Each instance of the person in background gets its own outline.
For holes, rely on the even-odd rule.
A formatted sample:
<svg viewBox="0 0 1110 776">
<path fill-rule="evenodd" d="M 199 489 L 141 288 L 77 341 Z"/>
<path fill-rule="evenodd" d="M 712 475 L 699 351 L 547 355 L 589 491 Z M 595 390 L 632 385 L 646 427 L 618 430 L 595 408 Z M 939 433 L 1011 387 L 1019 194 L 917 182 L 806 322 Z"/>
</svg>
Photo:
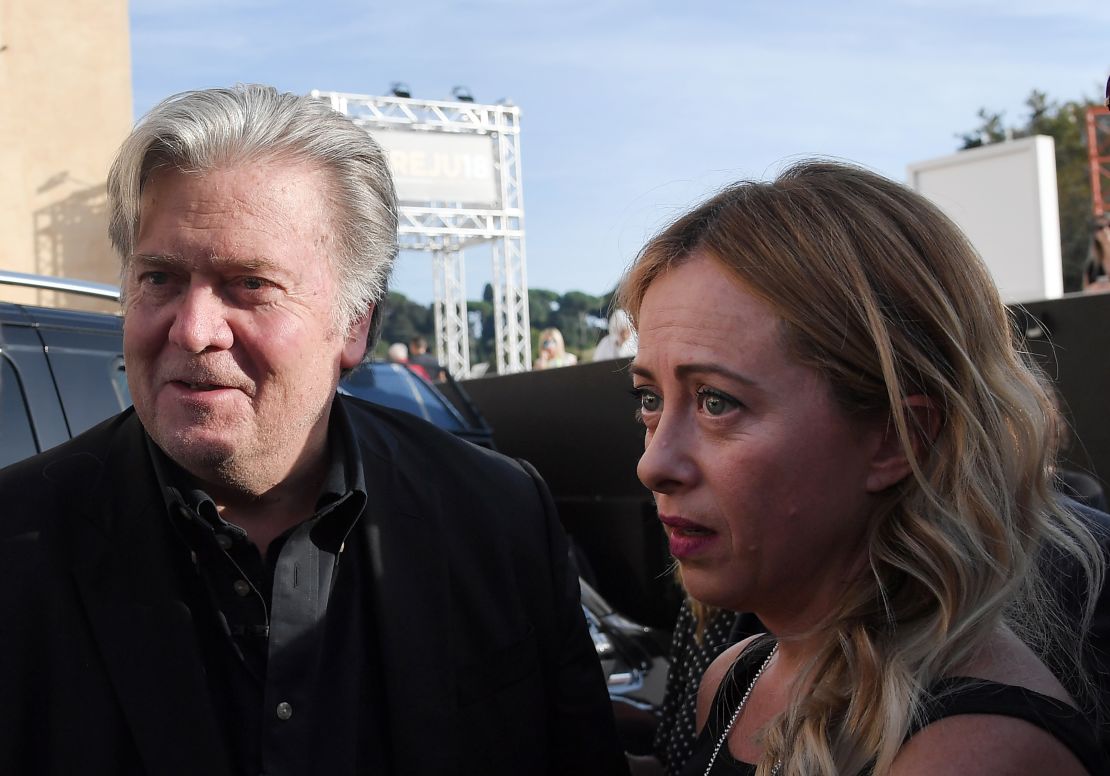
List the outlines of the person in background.
<svg viewBox="0 0 1110 776">
<path fill-rule="evenodd" d="M 397 246 L 397 202 L 385 155 L 369 134 L 319 100 L 252 85 L 183 93 L 156 105 L 126 139 L 108 176 L 110 235 L 122 261 L 123 343 L 133 407 L 53 449 L 0 471 L 0 773 L 51 776 L 239 776 L 299 774 L 440 776 L 626 774 L 601 667 L 581 609 L 578 578 L 570 569 L 566 540 L 548 490 L 531 466 L 465 442 L 414 416 L 336 393 L 341 374 L 362 363 L 375 341 Z"/>
<path fill-rule="evenodd" d="M 720 653 L 740 640 L 765 629 L 740 633 L 737 626 L 744 615 L 727 610 L 709 607 L 687 598 L 680 609 L 672 635 L 670 663 L 664 697 L 654 741 L 654 754 L 668 776 L 678 776 L 692 755 L 696 736 L 696 700 L 701 678 L 707 668 Z"/>
<path fill-rule="evenodd" d="M 403 343 L 397 342 L 389 345 L 387 349 L 387 358 L 390 363 L 407 364 L 409 360 L 408 355 L 408 347 Z"/>
<path fill-rule="evenodd" d="M 409 341 L 409 363 L 413 366 L 419 366 L 430 380 L 441 381 L 446 378 L 446 372 L 434 355 L 428 352 L 428 341 L 422 336 L 417 335 Z"/>
<path fill-rule="evenodd" d="M 409 358 L 409 352 L 407 346 L 403 343 L 398 342 L 390 345 L 387 350 L 387 358 L 389 362 L 403 366 L 413 373 L 426 380 L 430 378 L 422 365 L 412 363 Z"/>
<path fill-rule="evenodd" d="M 534 369 L 541 370 L 574 365 L 578 362 L 575 354 L 566 351 L 563 336 L 559 329 L 551 327 L 541 331 L 538 338 L 540 349 L 539 357 L 535 360 Z"/>
<path fill-rule="evenodd" d="M 1053 470 L 1056 489 L 1061 493 L 1092 509 L 1103 513 L 1107 512 L 1108 505 L 1105 493 L 1099 481 L 1086 472 L 1064 467 L 1057 461 Z M 1058 454 L 1061 458 L 1071 450 L 1073 438 L 1073 432 L 1065 411 L 1062 396 L 1054 383 L 1046 382 L 1045 389 L 1054 406 L 1055 414 L 1055 424 L 1058 441 Z"/>
<path fill-rule="evenodd" d="M 707 606 L 756 614 L 771 634 L 744 639 L 713 662 L 702 680 L 696 715 L 700 733 L 684 774 L 803 775 L 957 773 L 1074 776 L 1109 772 L 1085 708 L 1094 690 L 1080 677 L 1068 692 L 1041 657 L 1080 675 L 1082 634 L 1105 576 L 1103 550 L 1074 505 L 1053 494 L 1050 468 L 1057 442 L 1050 399 L 1015 341 L 1003 304 L 984 265 L 955 226 L 922 196 L 873 173 L 837 163 L 803 161 L 769 182 L 737 183 L 681 217 L 647 244 L 618 288 L 618 301 L 636 321 L 640 347 L 630 370 L 646 437 L 637 475 L 651 490 L 687 593 Z M 1082 616 L 1077 632 L 1066 627 L 1051 575 L 1064 562 L 1076 569 Z"/>
<path fill-rule="evenodd" d="M 1110 291 L 1110 280 L 1108 276 L 1110 257 L 1110 214 L 1102 214 L 1094 219 L 1092 226 L 1092 233 L 1088 261 L 1084 268 L 1082 289 L 1086 292 L 1094 293 Z"/>
<path fill-rule="evenodd" d="M 599 361 L 626 358 L 630 358 L 636 354 L 636 341 L 629 316 L 624 310 L 616 309 L 609 318 L 609 329 L 607 334 L 598 344 L 593 355 L 593 361 Z"/>
</svg>

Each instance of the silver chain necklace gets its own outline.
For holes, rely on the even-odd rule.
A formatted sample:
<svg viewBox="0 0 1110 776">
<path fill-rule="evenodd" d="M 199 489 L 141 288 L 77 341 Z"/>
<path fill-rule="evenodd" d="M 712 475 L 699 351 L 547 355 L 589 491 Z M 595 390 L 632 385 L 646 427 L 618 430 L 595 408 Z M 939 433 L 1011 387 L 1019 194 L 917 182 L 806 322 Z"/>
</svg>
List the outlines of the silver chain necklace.
<svg viewBox="0 0 1110 776">
<path fill-rule="evenodd" d="M 713 750 L 703 776 L 708 776 L 721 749 L 726 743 L 728 735 L 740 716 L 756 683 L 777 652 L 778 644 L 776 643 L 767 657 L 757 671 L 738 704 L 732 716 Z M 778 760 L 772 769 L 772 776 L 776 776 L 780 772 L 782 763 Z"/>
</svg>

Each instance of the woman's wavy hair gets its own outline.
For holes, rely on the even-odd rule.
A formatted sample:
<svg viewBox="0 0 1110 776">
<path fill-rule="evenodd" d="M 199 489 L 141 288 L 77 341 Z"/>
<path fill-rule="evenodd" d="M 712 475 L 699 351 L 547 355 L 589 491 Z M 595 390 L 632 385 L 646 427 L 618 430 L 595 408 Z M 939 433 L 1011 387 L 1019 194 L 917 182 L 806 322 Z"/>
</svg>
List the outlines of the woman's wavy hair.
<svg viewBox="0 0 1110 776">
<path fill-rule="evenodd" d="M 107 183 L 110 211 L 109 236 L 122 262 L 122 274 L 128 270 L 139 226 L 141 193 L 153 174 L 167 168 L 198 174 L 217 168 L 276 159 L 302 161 L 324 171 L 330 184 L 329 207 L 339 249 L 332 259 L 338 282 L 335 304 L 336 330 L 345 331 L 373 305 L 367 353 L 373 348 L 382 323 L 382 306 L 398 248 L 396 195 L 385 155 L 368 133 L 321 99 L 279 92 L 272 87 L 254 84 L 179 93 L 159 103 L 140 121 L 122 145 L 110 170 Z"/>
<path fill-rule="evenodd" d="M 1010 625 L 1037 650 L 1071 655 L 1068 665 L 1078 670 L 1077 638 L 1062 638 L 1061 608 L 1043 583 L 1038 567 L 1064 552 L 1075 557 L 1093 590 L 1102 584 L 1102 558 L 1090 533 L 1053 495 L 1049 474 L 1056 448 L 1055 413 L 984 264 L 955 225 L 923 197 L 879 175 L 837 162 L 807 161 L 791 166 L 772 182 L 742 182 L 724 190 L 671 224 L 645 246 L 620 284 L 617 303 L 637 318 L 645 292 L 654 280 L 698 251 L 714 258 L 780 315 L 783 344 L 798 360 L 825 375 L 838 402 L 847 412 L 886 412 L 911 463 L 912 475 L 885 492 L 868 529 L 869 572 L 855 581 L 819 629 L 824 647 L 805 668 L 787 710 L 770 726 L 758 774 L 766 776 L 777 759 L 787 774 L 852 774 L 872 763 L 877 774 L 887 772 L 913 721 L 921 718 L 926 688 L 969 658 L 1001 622 Z M 910 395 L 926 395 L 941 418 L 935 436 L 901 408 Z"/>
</svg>

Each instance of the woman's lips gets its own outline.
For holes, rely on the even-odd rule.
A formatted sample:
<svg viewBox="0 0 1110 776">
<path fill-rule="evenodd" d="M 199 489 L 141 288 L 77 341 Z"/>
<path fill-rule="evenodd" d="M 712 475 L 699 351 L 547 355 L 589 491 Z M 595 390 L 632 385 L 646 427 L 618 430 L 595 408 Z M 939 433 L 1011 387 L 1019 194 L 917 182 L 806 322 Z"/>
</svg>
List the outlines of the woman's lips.
<svg viewBox="0 0 1110 776">
<path fill-rule="evenodd" d="M 678 560 L 691 557 L 705 550 L 719 538 L 718 533 L 696 522 L 675 516 L 660 515 L 660 520 L 665 527 L 669 542 L 670 553 Z"/>
</svg>

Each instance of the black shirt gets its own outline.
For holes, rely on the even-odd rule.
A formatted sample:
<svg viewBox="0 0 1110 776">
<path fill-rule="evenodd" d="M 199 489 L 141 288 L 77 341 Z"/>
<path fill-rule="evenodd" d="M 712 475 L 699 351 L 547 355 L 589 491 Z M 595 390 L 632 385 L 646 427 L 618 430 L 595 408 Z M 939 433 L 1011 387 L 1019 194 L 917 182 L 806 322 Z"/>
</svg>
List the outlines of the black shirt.
<svg viewBox="0 0 1110 776">
<path fill-rule="evenodd" d="M 927 690 L 922 719 L 913 722 L 906 736 L 906 740 L 932 723 L 948 717 L 970 714 L 1000 715 L 1022 719 L 1046 731 L 1067 747 L 1091 774 L 1106 774 L 1110 765 L 1099 746 L 1094 727 L 1080 711 L 1061 701 L 1026 688 L 967 677 L 951 677 L 938 680 Z M 686 776 L 700 776 L 705 773 L 715 748 L 742 697 L 755 681 L 760 667 L 770 654 L 776 641 L 765 636 L 749 644 L 735 660 L 718 687 L 704 725 L 696 740 L 694 753 L 682 772 Z M 725 744 L 721 747 L 709 773 L 731 776 L 754 776 L 757 766 L 734 758 Z M 867 767 L 859 776 L 872 773 Z"/>
<path fill-rule="evenodd" d="M 235 771 L 242 774 L 298 774 L 312 772 L 312 754 L 320 746 L 355 748 L 347 759 L 353 774 L 374 766 L 376 772 L 387 773 L 383 736 L 368 735 L 383 722 L 374 715 L 382 695 L 380 672 L 371 626 L 371 580 L 360 541 L 347 542 L 368 505 L 361 456 L 342 405 L 334 403 L 328 435 L 328 466 L 315 512 L 274 540 L 264 558 L 242 529 L 223 520 L 208 493 L 148 439 L 148 446 L 172 526 L 186 551 L 181 577 L 186 601 L 192 614 L 215 712 Z M 333 612 L 333 591 L 341 585 L 338 610 Z"/>
</svg>

